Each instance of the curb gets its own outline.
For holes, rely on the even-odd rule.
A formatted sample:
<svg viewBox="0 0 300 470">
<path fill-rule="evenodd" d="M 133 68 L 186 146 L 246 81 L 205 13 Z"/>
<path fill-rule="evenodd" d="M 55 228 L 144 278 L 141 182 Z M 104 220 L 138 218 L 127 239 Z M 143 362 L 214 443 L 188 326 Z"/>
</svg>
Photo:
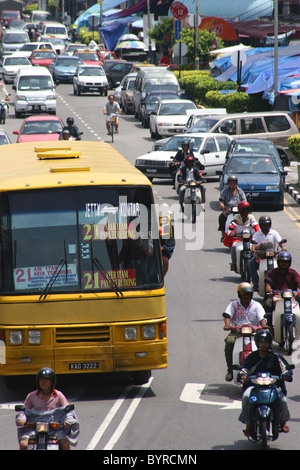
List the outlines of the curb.
<svg viewBox="0 0 300 470">
<path fill-rule="evenodd" d="M 300 194 L 295 188 L 292 184 L 286 184 L 285 187 L 286 191 L 290 194 L 297 203 L 300 204 Z"/>
</svg>

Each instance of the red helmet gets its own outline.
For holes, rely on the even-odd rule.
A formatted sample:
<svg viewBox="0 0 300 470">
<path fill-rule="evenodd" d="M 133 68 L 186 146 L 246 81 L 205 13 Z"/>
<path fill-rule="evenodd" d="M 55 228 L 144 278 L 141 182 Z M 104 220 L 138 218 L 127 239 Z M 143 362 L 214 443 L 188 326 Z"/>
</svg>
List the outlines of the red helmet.
<svg viewBox="0 0 300 470">
<path fill-rule="evenodd" d="M 188 155 L 185 159 L 185 163 L 192 162 L 194 162 L 194 157 L 192 155 Z"/>
<path fill-rule="evenodd" d="M 251 212 L 251 206 L 249 202 L 247 201 L 241 201 L 238 205 L 238 210 L 239 214 L 241 214 L 247 212 L 247 213 Z"/>
</svg>

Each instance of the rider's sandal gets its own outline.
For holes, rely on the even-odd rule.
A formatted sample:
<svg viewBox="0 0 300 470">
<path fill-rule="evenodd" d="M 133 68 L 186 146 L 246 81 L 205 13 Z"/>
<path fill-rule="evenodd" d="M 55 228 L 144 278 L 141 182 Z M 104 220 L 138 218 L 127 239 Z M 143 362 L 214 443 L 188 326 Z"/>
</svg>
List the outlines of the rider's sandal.
<svg viewBox="0 0 300 470">
<path fill-rule="evenodd" d="M 107 135 L 111 135 L 110 131 L 109 133 L 108 131 Z"/>
<path fill-rule="evenodd" d="M 246 438 L 247 437 L 251 437 L 251 432 L 249 427 L 247 426 L 246 425 L 246 429 L 243 430 L 243 432 Z"/>
<path fill-rule="evenodd" d="M 290 430 L 289 425 L 288 427 L 286 423 L 284 423 L 280 425 L 280 430 L 284 433 L 288 433 Z"/>
</svg>

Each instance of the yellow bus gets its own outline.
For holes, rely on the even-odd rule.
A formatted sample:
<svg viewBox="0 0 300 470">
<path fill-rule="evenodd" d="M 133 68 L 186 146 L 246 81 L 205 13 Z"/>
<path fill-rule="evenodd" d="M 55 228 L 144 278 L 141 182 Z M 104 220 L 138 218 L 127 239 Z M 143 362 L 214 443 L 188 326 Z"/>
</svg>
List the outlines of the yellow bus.
<svg viewBox="0 0 300 470">
<path fill-rule="evenodd" d="M 129 372 L 135 385 L 149 381 L 152 369 L 167 368 L 167 323 L 160 243 L 151 182 L 108 143 L 77 141 L 57 141 L 37 143 L 10 144 L 1 148 L 0 193 L 1 230 L 0 243 L 0 372 L 9 386 L 21 375 L 34 375 L 42 366 L 52 367 L 57 374 L 78 374 L 112 372 Z"/>
</svg>

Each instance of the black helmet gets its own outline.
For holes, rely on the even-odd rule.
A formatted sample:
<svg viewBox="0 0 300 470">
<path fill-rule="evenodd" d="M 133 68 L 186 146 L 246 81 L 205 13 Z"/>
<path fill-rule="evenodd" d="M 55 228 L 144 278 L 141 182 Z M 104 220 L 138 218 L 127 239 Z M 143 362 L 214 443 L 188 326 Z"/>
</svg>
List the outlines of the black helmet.
<svg viewBox="0 0 300 470">
<path fill-rule="evenodd" d="M 227 180 L 228 183 L 232 181 L 236 181 L 234 182 L 238 183 L 238 179 L 236 175 L 230 175 Z"/>
<path fill-rule="evenodd" d="M 271 228 L 272 222 L 272 221 L 270 217 L 266 215 L 259 217 L 259 223 L 260 227 L 262 225 L 269 225 Z"/>
<path fill-rule="evenodd" d="M 237 288 L 237 292 L 240 299 L 242 293 L 250 293 L 252 294 L 251 298 L 253 295 L 253 288 L 250 283 L 246 282 L 243 282 L 239 284 Z"/>
<path fill-rule="evenodd" d="M 66 121 L 68 125 L 73 125 L 74 123 L 74 119 L 72 117 L 68 117 Z"/>
<path fill-rule="evenodd" d="M 280 261 L 288 261 L 289 263 L 289 268 L 291 265 L 292 261 L 292 257 L 290 253 L 286 251 L 282 251 L 278 254 L 277 259 L 277 263 L 278 265 Z"/>
<path fill-rule="evenodd" d="M 190 147 L 190 142 L 187 140 L 183 140 L 181 146 L 183 147 L 185 145 L 189 147 Z"/>
<path fill-rule="evenodd" d="M 39 383 L 39 379 L 44 378 L 50 378 L 51 380 L 52 391 L 55 386 L 56 382 L 56 375 L 54 371 L 50 368 L 48 367 L 44 367 L 39 370 L 36 376 L 36 384 L 38 389 L 41 390 Z"/>
<path fill-rule="evenodd" d="M 273 338 L 271 332 L 267 329 L 260 329 L 262 330 L 258 330 L 258 331 L 255 335 L 255 343 L 258 348 L 258 345 L 261 340 L 262 341 L 269 343 L 271 347 Z"/>
</svg>

